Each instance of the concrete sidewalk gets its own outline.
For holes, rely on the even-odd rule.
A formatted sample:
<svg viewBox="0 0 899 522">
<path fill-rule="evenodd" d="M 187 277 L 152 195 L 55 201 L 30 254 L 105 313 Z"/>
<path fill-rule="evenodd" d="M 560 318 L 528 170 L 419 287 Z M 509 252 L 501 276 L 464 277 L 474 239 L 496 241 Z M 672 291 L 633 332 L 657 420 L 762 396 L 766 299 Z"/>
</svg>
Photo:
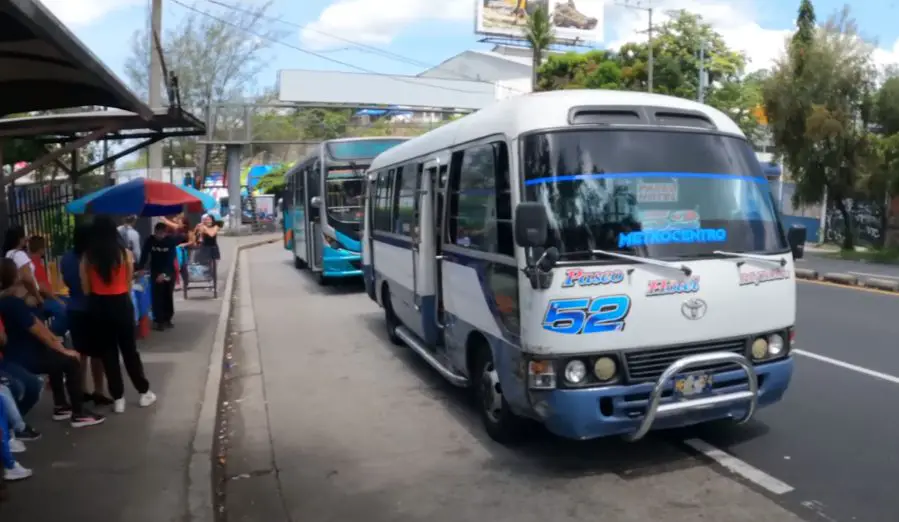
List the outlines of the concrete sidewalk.
<svg viewBox="0 0 899 522">
<path fill-rule="evenodd" d="M 23 465 L 34 470 L 34 476 L 25 482 L 9 484 L 10 501 L 0 506 L 0 519 L 4 522 L 59 520 L 109 522 L 182 522 L 189 520 L 188 497 L 189 480 L 188 465 L 203 399 L 209 363 L 229 270 L 239 245 L 279 238 L 271 234 L 239 237 L 221 237 L 222 260 L 219 267 L 219 298 L 213 300 L 211 291 L 191 291 L 186 301 L 176 292 L 176 327 L 171 331 L 155 332 L 139 344 L 148 379 L 159 400 L 152 408 L 142 409 L 136 403 L 137 393 L 126 381 L 127 411 L 122 415 L 111 414 L 106 407 L 97 411 L 108 415 L 107 422 L 100 426 L 78 430 L 71 429 L 67 423 L 54 423 L 50 418 L 52 404 L 48 393 L 27 420 L 44 434 L 41 440 L 28 444 L 28 451 L 18 456 Z"/>
</svg>

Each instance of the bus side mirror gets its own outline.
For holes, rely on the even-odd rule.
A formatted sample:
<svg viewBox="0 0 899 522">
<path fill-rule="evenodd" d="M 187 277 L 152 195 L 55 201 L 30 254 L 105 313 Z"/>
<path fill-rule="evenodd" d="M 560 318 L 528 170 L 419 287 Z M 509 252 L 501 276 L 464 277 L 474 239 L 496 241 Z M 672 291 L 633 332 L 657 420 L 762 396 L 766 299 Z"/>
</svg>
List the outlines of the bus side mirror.
<svg viewBox="0 0 899 522">
<path fill-rule="evenodd" d="M 310 202 L 311 206 L 318 208 L 320 208 L 322 204 L 322 202 L 321 197 L 317 196 L 315 196 L 311 198 Z"/>
<path fill-rule="evenodd" d="M 535 202 L 523 202 L 516 205 L 513 225 L 515 241 L 520 247 L 531 248 L 541 247 L 545 245 L 547 238 L 548 218 L 543 204 Z"/>
<path fill-rule="evenodd" d="M 807 237 L 807 231 L 806 227 L 799 225 L 795 225 L 789 229 L 787 233 L 787 237 L 794 259 L 801 259 L 804 255 L 804 247 Z"/>
</svg>

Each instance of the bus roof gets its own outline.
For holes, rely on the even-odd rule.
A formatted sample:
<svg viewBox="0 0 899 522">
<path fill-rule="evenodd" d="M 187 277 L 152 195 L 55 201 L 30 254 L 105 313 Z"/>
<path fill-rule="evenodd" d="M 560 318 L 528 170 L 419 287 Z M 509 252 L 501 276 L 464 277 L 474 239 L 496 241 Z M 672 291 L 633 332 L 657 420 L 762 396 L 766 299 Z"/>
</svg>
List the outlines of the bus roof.
<svg viewBox="0 0 899 522">
<path fill-rule="evenodd" d="M 387 150 L 374 160 L 369 170 L 375 170 L 491 135 L 502 134 L 513 138 L 531 131 L 569 126 L 570 109 L 581 106 L 620 107 L 647 107 L 666 108 L 700 113 L 709 119 L 719 132 L 745 137 L 739 127 L 724 113 L 707 105 L 686 99 L 663 95 L 629 91 L 595 90 L 563 90 L 521 95 L 504 100 Z"/>
</svg>

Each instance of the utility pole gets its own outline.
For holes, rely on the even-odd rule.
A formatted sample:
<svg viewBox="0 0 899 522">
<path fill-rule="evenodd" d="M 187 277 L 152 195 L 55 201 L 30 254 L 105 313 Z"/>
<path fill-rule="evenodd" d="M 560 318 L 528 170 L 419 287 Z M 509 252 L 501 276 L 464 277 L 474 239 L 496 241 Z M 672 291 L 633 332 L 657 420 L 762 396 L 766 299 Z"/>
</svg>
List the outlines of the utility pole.
<svg viewBox="0 0 899 522">
<path fill-rule="evenodd" d="M 654 64 L 653 35 L 654 31 L 653 20 L 653 16 L 654 8 L 650 6 L 646 6 L 642 5 L 642 0 L 625 0 L 622 2 L 617 3 L 617 5 L 628 8 L 648 12 L 648 27 L 646 31 L 639 32 L 648 34 L 648 62 L 647 66 L 648 70 L 648 92 L 653 93 L 653 87 Z"/>
<path fill-rule="evenodd" d="M 150 41 L 150 65 L 148 89 L 149 93 L 149 107 L 154 110 L 162 108 L 162 86 L 163 80 L 161 51 L 157 46 L 157 34 L 161 42 L 162 8 L 163 0 L 152 0 L 151 6 Z M 163 155 L 162 144 L 158 142 L 149 146 L 148 155 L 148 178 L 155 180 L 162 180 Z"/>
<path fill-rule="evenodd" d="M 699 57 L 699 71 L 698 86 L 697 99 L 700 103 L 704 103 L 706 83 L 706 73 L 704 65 L 705 59 L 705 49 L 706 45 L 705 41 L 700 42 Z"/>
</svg>

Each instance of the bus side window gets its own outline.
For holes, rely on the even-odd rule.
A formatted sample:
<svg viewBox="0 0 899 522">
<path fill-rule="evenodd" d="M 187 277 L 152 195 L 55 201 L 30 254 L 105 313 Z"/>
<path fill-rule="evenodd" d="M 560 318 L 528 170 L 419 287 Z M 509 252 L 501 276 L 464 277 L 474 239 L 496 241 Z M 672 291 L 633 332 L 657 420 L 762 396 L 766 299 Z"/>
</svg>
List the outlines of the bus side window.
<svg viewBox="0 0 899 522">
<path fill-rule="evenodd" d="M 486 252 L 496 252 L 496 159 L 495 146 L 491 144 L 475 146 L 464 151 L 457 173 L 453 173 L 450 182 L 451 206 L 452 211 L 450 224 L 455 233 L 454 243 L 458 246 Z M 455 170 L 456 162 L 454 157 L 453 165 Z"/>
<path fill-rule="evenodd" d="M 496 240 L 491 245 L 496 247 L 493 252 L 514 257 L 514 246 L 513 217 L 511 201 L 511 192 L 508 149 L 506 143 L 502 142 L 493 143 L 495 158 L 495 184 L 496 206 L 495 225 Z"/>
<path fill-rule="evenodd" d="M 375 211 L 374 226 L 377 231 L 390 232 L 392 223 L 391 217 L 392 211 L 392 183 L 394 176 L 394 168 L 387 171 L 381 171 L 378 176 L 375 206 Z"/>
<path fill-rule="evenodd" d="M 395 185 L 396 209 L 394 227 L 394 232 L 406 236 L 411 236 L 415 225 L 415 213 L 418 207 L 417 188 L 420 169 L 420 165 L 416 164 L 410 164 L 397 169 Z"/>
</svg>

